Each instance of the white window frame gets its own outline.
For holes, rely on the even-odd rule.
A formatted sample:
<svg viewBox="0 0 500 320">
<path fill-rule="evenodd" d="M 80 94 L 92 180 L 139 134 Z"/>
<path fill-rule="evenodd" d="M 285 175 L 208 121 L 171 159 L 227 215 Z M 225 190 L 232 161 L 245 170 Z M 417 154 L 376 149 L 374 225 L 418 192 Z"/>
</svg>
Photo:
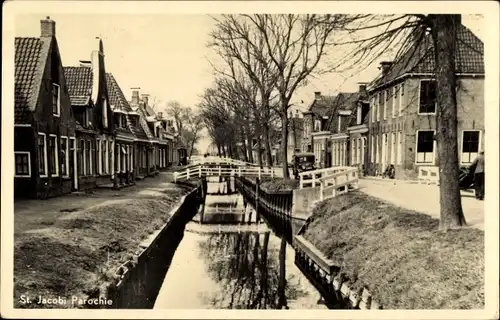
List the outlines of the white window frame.
<svg viewBox="0 0 500 320">
<path fill-rule="evenodd" d="M 380 97 L 381 93 L 379 92 L 378 91 L 376 98 L 376 103 L 377 107 L 376 112 L 376 121 L 379 122 L 380 120 Z"/>
<path fill-rule="evenodd" d="M 96 146 L 97 158 L 97 173 L 98 175 L 102 175 L 102 159 L 101 140 L 100 138 L 96 138 L 95 142 Z"/>
<path fill-rule="evenodd" d="M 93 164 L 93 158 L 94 154 L 93 153 L 92 144 L 93 140 L 87 140 L 87 145 L 89 141 L 90 142 L 90 146 L 88 154 L 89 154 L 89 175 L 92 176 L 94 175 Z"/>
<path fill-rule="evenodd" d="M 396 164 L 398 164 L 398 165 L 402 163 L 402 149 L 403 151 L 402 144 L 402 132 L 400 131 L 398 132 L 397 133 L 397 145 L 396 147 L 397 151 L 396 156 Z"/>
<path fill-rule="evenodd" d="M 402 116 L 403 110 L 403 106 L 404 88 L 404 83 L 403 81 L 400 85 L 399 96 L 399 116 Z"/>
<path fill-rule="evenodd" d="M 69 176 L 69 140 L 67 136 L 61 136 L 60 139 L 61 141 L 66 140 L 65 146 L 65 150 L 64 163 L 66 170 L 66 174 L 62 175 L 63 177 L 68 178 Z"/>
<path fill-rule="evenodd" d="M 48 177 L 48 168 L 47 147 L 47 143 L 46 134 L 44 133 L 38 132 L 38 136 L 43 136 L 44 146 L 44 156 L 43 154 L 44 160 L 44 174 L 40 174 L 40 177 Z M 38 151 L 38 141 L 37 143 L 37 153 Z M 37 169 L 38 167 L 38 161 L 37 163 Z M 40 156 L 39 154 L 38 156 Z"/>
<path fill-rule="evenodd" d="M 397 136 L 396 132 L 392 132 L 391 134 L 390 153 L 390 157 L 389 164 L 394 165 L 396 165 L 396 161 L 397 156 L 396 152 L 397 148 Z"/>
<path fill-rule="evenodd" d="M 108 128 L 108 119 L 107 100 L 105 99 L 103 99 L 103 124 L 104 128 Z"/>
<path fill-rule="evenodd" d="M 384 92 L 384 109 L 383 120 L 386 120 L 387 118 L 387 104 L 389 97 L 388 98 L 389 94 L 389 89 L 385 89 Z"/>
<path fill-rule="evenodd" d="M 372 96 L 371 109 L 371 123 L 372 123 L 376 122 L 376 94 L 373 98 Z"/>
<path fill-rule="evenodd" d="M 464 137 L 464 133 L 467 132 L 477 132 L 479 133 L 478 142 L 478 151 L 476 157 L 478 155 L 481 148 L 482 131 L 480 130 L 462 130 L 461 138 L 460 153 L 460 164 L 471 164 L 474 160 L 473 158 L 472 161 L 468 162 L 464 162 L 463 159 L 463 155 Z"/>
<path fill-rule="evenodd" d="M 398 95 L 397 94 L 397 85 L 394 85 L 392 89 L 393 93 L 392 106 L 392 118 L 396 118 L 396 112 L 397 108 L 396 107 Z"/>
<path fill-rule="evenodd" d="M 371 137 L 371 163 L 376 163 L 375 154 L 375 135 L 372 134 Z"/>
<path fill-rule="evenodd" d="M 87 155 L 86 149 L 87 147 L 87 143 L 85 139 L 80 139 L 80 144 L 82 140 L 83 142 L 83 148 L 81 151 L 83 162 L 83 176 L 87 176 L 87 163 L 86 159 Z"/>
<path fill-rule="evenodd" d="M 59 139 L 58 139 L 56 134 L 49 134 L 49 138 L 54 138 L 55 150 L 55 174 L 51 174 L 51 176 L 53 176 L 58 177 L 59 175 Z"/>
<path fill-rule="evenodd" d="M 14 151 L 14 163 L 15 167 L 17 165 L 16 160 L 16 155 L 23 155 L 27 154 L 28 156 L 28 174 L 17 174 L 16 171 L 16 167 L 14 170 L 14 177 L 19 178 L 30 178 L 31 176 L 31 153 L 28 151 Z"/>
<path fill-rule="evenodd" d="M 420 132 L 433 132 L 433 136 L 435 136 L 436 132 L 436 130 L 418 130 L 416 131 L 415 148 L 415 164 L 418 165 L 435 165 L 436 159 L 436 141 L 434 138 L 433 143 L 432 162 L 418 162 L 418 136 Z"/>
<path fill-rule="evenodd" d="M 56 110 L 57 108 L 57 113 L 53 113 L 53 116 L 58 117 L 60 117 L 60 102 L 61 98 L 60 93 L 60 85 L 56 84 L 57 83 L 52 83 L 52 89 L 56 88 L 57 90 L 57 103 Z M 53 108 L 53 105 L 52 106 Z"/>
<path fill-rule="evenodd" d="M 436 115 L 437 109 L 437 100 L 436 98 L 435 109 L 433 113 L 421 113 L 420 110 L 421 91 L 421 89 L 422 82 L 428 82 L 432 81 L 436 83 L 436 79 L 433 79 L 429 78 L 427 79 L 420 79 L 419 82 L 418 95 L 417 114 L 420 115 Z"/>
</svg>

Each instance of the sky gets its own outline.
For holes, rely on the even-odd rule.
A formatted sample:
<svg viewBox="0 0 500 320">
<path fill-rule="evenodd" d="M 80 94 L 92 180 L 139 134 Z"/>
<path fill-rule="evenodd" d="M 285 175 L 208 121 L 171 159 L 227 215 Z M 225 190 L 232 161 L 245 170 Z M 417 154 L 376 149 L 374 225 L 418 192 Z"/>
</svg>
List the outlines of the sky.
<svg viewBox="0 0 500 320">
<path fill-rule="evenodd" d="M 127 98 L 130 98 L 132 87 L 140 87 L 141 93 L 150 94 L 150 101 L 156 101 L 161 108 L 169 101 L 175 100 L 186 106 L 194 107 L 199 101 L 199 96 L 211 85 L 214 78 L 210 62 L 218 59 L 213 50 L 207 47 L 210 32 L 214 26 L 213 19 L 209 15 L 193 14 L 118 14 L 114 15 L 84 14 L 52 14 L 48 12 L 44 15 L 17 15 L 15 22 L 15 36 L 36 37 L 40 35 L 40 20 L 48 16 L 56 22 L 56 34 L 62 60 L 64 66 L 77 66 L 80 60 L 90 60 L 91 53 L 97 46 L 96 36 L 103 39 L 106 71 L 114 75 Z M 330 96 L 340 92 L 352 92 L 358 89 L 358 82 L 369 82 L 378 75 L 378 64 L 376 63 L 355 75 L 334 73 L 323 75 L 319 78 L 311 79 L 308 84 L 297 91 L 291 101 L 304 110 L 311 101 L 316 90 Z M 483 37 L 483 19 L 476 15 L 463 15 L 463 24 L 472 30 L 479 38 Z M 200 151 L 205 152 L 209 139 L 205 136 L 198 145 Z"/>
</svg>

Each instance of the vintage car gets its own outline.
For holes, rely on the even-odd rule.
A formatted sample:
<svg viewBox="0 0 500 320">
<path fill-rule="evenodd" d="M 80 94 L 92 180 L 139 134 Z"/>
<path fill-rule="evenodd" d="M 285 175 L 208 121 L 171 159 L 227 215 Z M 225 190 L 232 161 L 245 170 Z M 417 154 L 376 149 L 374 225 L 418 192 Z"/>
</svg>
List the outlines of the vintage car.
<svg viewBox="0 0 500 320">
<path fill-rule="evenodd" d="M 306 153 L 297 153 L 293 155 L 292 160 L 293 175 L 295 176 L 295 180 L 299 178 L 299 173 L 302 172 L 306 171 L 315 170 L 315 157 L 314 153 L 308 152 L 304 152 Z"/>
</svg>

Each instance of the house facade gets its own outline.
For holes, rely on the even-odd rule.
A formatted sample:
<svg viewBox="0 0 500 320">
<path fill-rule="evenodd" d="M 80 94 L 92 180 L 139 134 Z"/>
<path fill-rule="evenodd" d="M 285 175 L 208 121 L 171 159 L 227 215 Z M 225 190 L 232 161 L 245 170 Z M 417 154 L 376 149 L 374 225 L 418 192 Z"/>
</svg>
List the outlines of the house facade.
<svg viewBox="0 0 500 320">
<path fill-rule="evenodd" d="M 297 152 L 302 152 L 302 147 L 304 131 L 304 118 L 300 117 L 297 109 L 295 114 L 290 113 L 289 116 L 288 143 L 287 141 L 287 158 L 288 162 L 291 162 L 293 155 Z"/>
<path fill-rule="evenodd" d="M 316 164 L 317 167 L 327 167 L 331 166 L 330 160 L 331 156 L 331 150 L 329 147 L 329 142 L 331 134 L 327 129 L 327 125 L 329 117 L 328 115 L 332 108 L 335 100 L 335 96 L 326 96 L 321 94 L 321 92 L 315 92 L 313 101 L 306 112 L 304 112 L 303 119 L 304 129 L 302 141 L 302 152 L 312 152 L 315 154 Z"/>
<path fill-rule="evenodd" d="M 76 119 L 76 142 L 75 146 L 77 175 L 75 190 L 84 190 L 109 185 L 116 187 L 120 184 L 120 170 L 118 165 L 115 123 L 109 100 L 104 61 L 103 45 L 102 40 L 98 39 L 96 46 L 91 55 L 91 60 L 80 60 L 80 66 L 71 66 L 63 68 L 68 85 L 72 108 Z"/>
<path fill-rule="evenodd" d="M 14 160 L 15 165 L 14 178 L 14 197 L 43 198 L 60 195 L 71 192 L 74 188 L 75 180 L 74 162 L 75 130 L 76 124 L 71 105 L 56 37 L 56 23 L 48 17 L 41 21 L 41 37 L 24 37 L 15 39 L 15 77 Z"/>
<path fill-rule="evenodd" d="M 397 62 L 381 62 L 381 74 L 368 88 L 370 104 L 368 145 L 369 149 L 368 173 L 372 175 L 380 174 L 390 165 L 394 165 L 396 178 L 407 179 L 417 178 L 419 167 L 438 167 L 439 161 L 437 154 L 436 127 L 437 90 L 434 74 L 435 62 L 433 52 L 432 39 L 426 34 L 419 43 L 409 47 Z M 456 60 L 457 75 L 458 135 L 459 159 L 460 165 L 469 165 L 484 146 L 484 77 L 483 44 L 466 26 L 460 26 L 458 33 Z"/>
</svg>

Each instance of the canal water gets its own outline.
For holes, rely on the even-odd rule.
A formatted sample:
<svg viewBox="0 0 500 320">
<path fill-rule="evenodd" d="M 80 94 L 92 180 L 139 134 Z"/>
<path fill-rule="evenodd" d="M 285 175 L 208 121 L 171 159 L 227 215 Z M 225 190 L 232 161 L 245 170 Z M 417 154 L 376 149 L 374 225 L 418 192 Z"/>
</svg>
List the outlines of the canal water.
<svg viewBox="0 0 500 320">
<path fill-rule="evenodd" d="M 234 190 L 234 185 L 229 185 L 210 179 L 208 183 L 208 189 L 204 208 L 186 227 L 183 238 L 177 249 L 154 305 L 154 309 L 327 309 L 320 294 L 295 265 L 294 260 L 295 254 L 293 248 L 282 239 L 278 237 L 263 220 L 257 221 L 256 213 L 249 203 L 245 205 L 241 194 L 231 194 L 221 195 L 221 193 Z M 224 213 L 215 213 L 215 209 L 223 208 Z M 225 221 L 224 216 L 230 217 Z"/>
</svg>

